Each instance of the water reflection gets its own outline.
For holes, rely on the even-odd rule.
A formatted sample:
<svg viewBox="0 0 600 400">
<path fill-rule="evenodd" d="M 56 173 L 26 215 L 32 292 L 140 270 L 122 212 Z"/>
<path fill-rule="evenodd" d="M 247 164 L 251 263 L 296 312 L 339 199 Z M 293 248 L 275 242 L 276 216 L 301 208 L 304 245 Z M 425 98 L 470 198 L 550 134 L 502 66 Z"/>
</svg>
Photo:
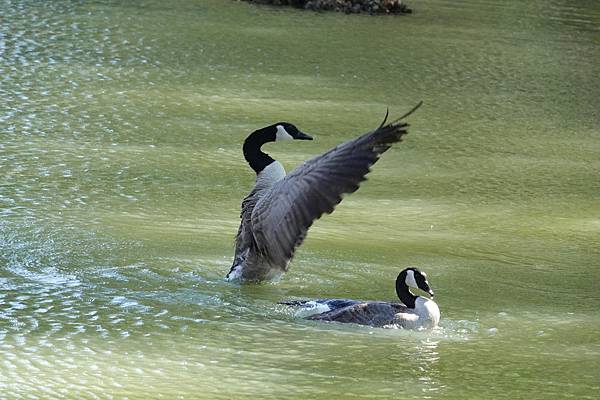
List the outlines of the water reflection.
<svg viewBox="0 0 600 400">
<path fill-rule="evenodd" d="M 416 354 L 415 354 L 418 371 L 418 380 L 421 385 L 424 398 L 430 398 L 438 392 L 444 389 L 445 385 L 440 380 L 439 367 L 438 363 L 440 356 L 438 349 L 439 341 L 428 339 L 420 342 L 416 347 Z"/>
</svg>

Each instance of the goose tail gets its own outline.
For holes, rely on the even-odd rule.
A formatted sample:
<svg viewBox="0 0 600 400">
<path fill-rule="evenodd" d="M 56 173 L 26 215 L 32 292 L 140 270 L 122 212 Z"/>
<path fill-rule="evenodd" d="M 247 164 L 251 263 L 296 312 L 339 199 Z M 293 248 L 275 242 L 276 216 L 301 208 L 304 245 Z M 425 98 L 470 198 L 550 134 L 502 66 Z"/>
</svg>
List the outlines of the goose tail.
<svg viewBox="0 0 600 400">
<path fill-rule="evenodd" d="M 284 300 L 286 301 L 281 301 L 276 304 L 278 304 L 290 306 L 304 306 L 309 301 L 307 300 Z"/>
</svg>

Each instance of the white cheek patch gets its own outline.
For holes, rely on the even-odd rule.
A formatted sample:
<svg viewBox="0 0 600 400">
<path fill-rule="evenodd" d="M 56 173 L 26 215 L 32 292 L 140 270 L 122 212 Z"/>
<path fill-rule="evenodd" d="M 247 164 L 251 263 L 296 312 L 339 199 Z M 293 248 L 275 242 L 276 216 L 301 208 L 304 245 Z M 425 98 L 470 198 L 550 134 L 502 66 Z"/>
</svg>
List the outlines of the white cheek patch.
<svg viewBox="0 0 600 400">
<path fill-rule="evenodd" d="M 285 129 L 282 125 L 277 125 L 276 141 L 280 141 L 293 140 L 293 138 Z"/>
<path fill-rule="evenodd" d="M 408 270 L 407 273 L 405 281 L 406 285 L 413 288 L 417 288 L 418 290 L 418 286 L 415 279 L 413 270 Z"/>
</svg>

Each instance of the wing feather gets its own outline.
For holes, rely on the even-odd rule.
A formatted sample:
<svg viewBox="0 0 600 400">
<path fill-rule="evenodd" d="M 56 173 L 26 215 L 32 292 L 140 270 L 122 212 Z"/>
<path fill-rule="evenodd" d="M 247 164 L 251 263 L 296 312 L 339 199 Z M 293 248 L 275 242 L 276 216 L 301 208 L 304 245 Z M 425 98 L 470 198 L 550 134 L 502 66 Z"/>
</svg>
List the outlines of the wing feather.
<svg viewBox="0 0 600 400">
<path fill-rule="evenodd" d="M 302 243 L 310 226 L 325 213 L 331 213 L 341 200 L 343 194 L 355 192 L 381 154 L 386 151 L 395 143 L 400 141 L 407 132 L 408 124 L 399 119 L 349 141 L 342 143 L 329 151 L 302 164 L 280 181 L 263 197 L 256 204 L 252 211 L 251 220 L 255 242 L 259 251 L 267 257 L 274 264 L 285 270 L 297 247 Z M 419 104 L 402 118 L 418 108 Z"/>
<path fill-rule="evenodd" d="M 396 314 L 399 308 L 402 309 L 403 307 L 397 303 L 375 302 L 363 302 L 351 305 L 308 317 L 309 320 L 332 321 L 346 323 L 354 323 L 358 324 L 378 327 L 393 323 Z"/>
</svg>

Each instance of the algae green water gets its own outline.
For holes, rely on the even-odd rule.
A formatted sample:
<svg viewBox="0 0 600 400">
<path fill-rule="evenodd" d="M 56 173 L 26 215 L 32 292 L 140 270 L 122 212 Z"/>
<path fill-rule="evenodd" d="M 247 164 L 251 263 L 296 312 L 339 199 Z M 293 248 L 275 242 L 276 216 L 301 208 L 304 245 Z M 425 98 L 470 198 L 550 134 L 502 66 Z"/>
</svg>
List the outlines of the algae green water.
<svg viewBox="0 0 600 400">
<path fill-rule="evenodd" d="M 253 6 L 237 1 L 49 1 L 3 0 L 0 11 L 0 399 L 66 399 L 423 398 L 597 398 L 600 392 L 600 61 L 600 4 L 596 1 L 469 1 L 413 0 L 413 16 L 372 17 Z M 283 119 L 316 137 L 314 142 L 268 144 L 267 151 L 289 168 L 379 124 L 387 107 L 398 116 L 422 99 L 425 105 L 410 118 L 411 130 L 405 141 L 386 153 L 358 192 L 346 198 L 334 213 L 316 222 L 288 272 L 279 283 L 241 286 L 223 281 L 231 260 L 241 201 L 255 179 L 241 155 L 241 142 L 250 131 Z M 343 297 L 392 300 L 395 275 L 408 264 L 427 271 L 442 313 L 441 327 L 429 333 L 303 321 L 275 302 L 291 297 Z"/>
</svg>

